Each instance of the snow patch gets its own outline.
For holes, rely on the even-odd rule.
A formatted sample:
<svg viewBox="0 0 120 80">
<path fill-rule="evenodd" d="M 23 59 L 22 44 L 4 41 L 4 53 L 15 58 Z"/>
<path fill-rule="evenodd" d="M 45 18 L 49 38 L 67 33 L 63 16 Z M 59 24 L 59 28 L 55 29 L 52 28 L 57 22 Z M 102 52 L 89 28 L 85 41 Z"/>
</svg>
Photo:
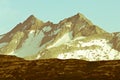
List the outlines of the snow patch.
<svg viewBox="0 0 120 80">
<path fill-rule="evenodd" d="M 1 48 L 8 44 L 9 43 L 0 43 L 0 48 Z"/>
<path fill-rule="evenodd" d="M 39 55 L 41 54 L 37 55 L 36 59 L 40 59 L 41 55 Z"/>
<path fill-rule="evenodd" d="M 62 44 L 70 41 L 71 39 L 71 35 L 70 37 L 71 33 L 72 32 L 69 32 L 65 34 L 60 38 L 58 38 L 60 39 L 56 41 L 58 42 L 56 42 L 52 45 L 48 46 L 47 49 L 54 47 L 56 47 Z"/>
<path fill-rule="evenodd" d="M 79 50 L 72 52 L 70 52 L 59 54 L 57 58 L 60 59 L 82 59 L 90 61 L 94 61 L 105 60 L 112 60 L 116 59 L 116 55 L 117 55 L 119 54 L 119 57 L 117 56 L 119 58 L 117 59 L 120 59 L 120 52 L 117 51 L 113 49 L 109 51 L 111 52 L 107 53 L 104 53 L 106 52 L 99 50 L 101 49 L 96 49 L 94 50 Z"/>
<path fill-rule="evenodd" d="M 108 41 L 105 39 L 101 39 L 97 40 L 92 40 L 88 42 L 78 42 L 82 44 L 81 45 L 82 47 L 91 46 L 93 45 L 104 46 L 105 43 L 106 45 Z"/>
<path fill-rule="evenodd" d="M 113 60 L 120 59 L 120 52 L 114 49 L 112 49 L 112 47 L 108 42 L 106 39 L 100 39 L 98 40 L 92 40 L 86 43 L 81 41 L 80 41 L 79 45 L 76 46 L 79 47 L 87 47 L 85 46 L 90 47 L 92 47 L 92 45 L 100 46 L 100 48 L 94 49 L 82 49 L 71 52 L 67 52 L 65 53 L 59 54 L 57 58 L 62 59 L 71 59 L 69 58 L 78 59 L 82 59 L 90 61 L 106 60 Z"/>
<path fill-rule="evenodd" d="M 28 33 L 32 34 L 36 31 L 34 30 L 30 30 L 30 32 Z"/>
<path fill-rule="evenodd" d="M 65 26 L 70 28 L 72 24 L 71 22 L 67 22 L 69 23 L 65 23 Z"/>
<path fill-rule="evenodd" d="M 34 35 L 34 33 L 29 33 L 28 38 L 29 39 L 25 39 L 27 40 L 23 43 L 22 47 L 15 51 L 15 55 L 19 57 L 24 57 L 32 55 L 38 52 L 42 47 L 39 47 L 39 43 L 40 45 L 42 38 L 43 40 L 44 34 L 41 30 L 39 34 L 39 31 L 37 31 L 37 35 Z"/>
<path fill-rule="evenodd" d="M 62 29 L 56 29 L 58 30 L 54 30 L 54 35 L 55 35 Z"/>
<path fill-rule="evenodd" d="M 43 28 L 43 31 L 48 32 L 52 29 L 50 26 L 47 26 Z"/>
<path fill-rule="evenodd" d="M 15 51 L 11 51 L 11 52 L 7 54 L 9 55 L 15 55 L 14 52 Z"/>
<path fill-rule="evenodd" d="M 80 27 L 80 30 L 86 27 L 84 26 L 86 25 L 84 25 Z"/>
</svg>

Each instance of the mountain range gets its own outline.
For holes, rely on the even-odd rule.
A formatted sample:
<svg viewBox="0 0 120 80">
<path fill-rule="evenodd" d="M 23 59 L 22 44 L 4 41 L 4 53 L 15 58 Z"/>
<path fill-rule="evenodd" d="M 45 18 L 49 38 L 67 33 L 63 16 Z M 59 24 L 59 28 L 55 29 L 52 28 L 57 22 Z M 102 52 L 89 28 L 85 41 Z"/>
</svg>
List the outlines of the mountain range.
<svg viewBox="0 0 120 80">
<path fill-rule="evenodd" d="M 55 24 L 49 21 L 47 22 L 42 22 L 44 21 L 38 19 L 33 15 L 29 16 L 25 21 L 16 25 L 12 30 L 5 34 L 1 35 L 0 36 L 0 80 L 120 80 L 120 32 L 116 32 L 110 33 L 95 25 L 83 15 L 80 13 L 60 21 L 59 23 Z"/>
<path fill-rule="evenodd" d="M 49 21 L 47 22 L 42 22 L 44 21 L 38 19 L 33 15 L 32 15 L 29 17 L 22 23 L 17 24 L 12 30 L 7 33 L 0 36 L 0 54 L 3 55 L 13 55 L 18 57 L 23 58 L 27 60 L 46 59 L 56 58 L 61 59 L 80 59 L 90 61 L 109 60 L 115 60 L 120 59 L 120 32 L 116 32 L 112 33 L 107 32 L 99 27 L 95 25 L 83 15 L 80 13 L 68 18 L 66 18 L 58 23 L 59 24 L 55 24 Z"/>
</svg>

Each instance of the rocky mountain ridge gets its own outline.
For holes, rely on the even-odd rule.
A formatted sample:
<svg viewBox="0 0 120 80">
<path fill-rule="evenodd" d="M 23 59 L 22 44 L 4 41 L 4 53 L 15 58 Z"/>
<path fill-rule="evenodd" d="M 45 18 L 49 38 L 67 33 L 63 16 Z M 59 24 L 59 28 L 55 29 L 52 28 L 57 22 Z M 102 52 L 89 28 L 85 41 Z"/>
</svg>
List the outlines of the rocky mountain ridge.
<svg viewBox="0 0 120 80">
<path fill-rule="evenodd" d="M 79 13 L 71 17 L 65 19 L 61 21 L 57 24 L 55 24 L 49 21 L 48 22 L 44 22 L 38 19 L 34 16 L 32 15 L 22 23 L 19 24 L 9 32 L 5 34 L 0 36 L 0 80 L 120 80 L 120 32 L 109 33 L 105 31 L 99 27 L 95 25 L 83 15 Z"/>
<path fill-rule="evenodd" d="M 1 36 L 0 41 L 0 54 L 7 55 L 13 55 L 26 59 L 30 60 L 43 59 L 57 58 L 62 59 L 81 59 L 90 61 L 109 60 L 116 60 L 120 58 L 120 53 L 119 46 L 120 48 L 119 32 L 117 33 L 109 33 L 105 31 L 99 27 L 95 25 L 83 15 L 79 13 L 71 17 L 65 19 L 61 21 L 57 24 L 53 24 L 52 22 L 48 21 L 49 22 L 44 22 L 38 19 L 32 15 L 22 23 L 19 24 L 13 29 L 9 32 Z"/>
</svg>

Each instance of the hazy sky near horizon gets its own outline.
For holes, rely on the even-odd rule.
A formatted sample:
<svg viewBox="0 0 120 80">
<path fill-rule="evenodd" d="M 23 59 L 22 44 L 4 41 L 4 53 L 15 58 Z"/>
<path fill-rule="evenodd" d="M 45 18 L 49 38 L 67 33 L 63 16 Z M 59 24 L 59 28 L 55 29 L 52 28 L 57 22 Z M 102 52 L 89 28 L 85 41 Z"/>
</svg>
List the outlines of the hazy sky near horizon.
<svg viewBox="0 0 120 80">
<path fill-rule="evenodd" d="M 72 16 L 78 13 L 82 13 L 83 14 L 96 25 L 100 26 L 100 27 L 109 32 L 115 32 L 120 31 L 120 0 L 0 0 L 0 34 L 6 33 L 7 32 L 14 28 L 18 23 L 22 22 L 32 14 L 34 15 L 41 20 L 45 22 L 50 20 L 51 21 L 55 23 L 57 23 L 65 18 Z"/>
</svg>

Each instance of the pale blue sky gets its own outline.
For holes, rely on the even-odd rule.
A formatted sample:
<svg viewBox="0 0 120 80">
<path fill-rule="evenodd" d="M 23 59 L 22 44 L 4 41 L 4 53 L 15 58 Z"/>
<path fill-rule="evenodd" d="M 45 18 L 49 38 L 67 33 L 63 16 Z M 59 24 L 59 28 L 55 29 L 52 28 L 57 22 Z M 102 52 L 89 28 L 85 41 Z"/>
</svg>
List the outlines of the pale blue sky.
<svg viewBox="0 0 120 80">
<path fill-rule="evenodd" d="M 72 16 L 78 13 L 79 12 L 83 14 L 95 24 L 99 26 L 105 30 L 109 32 L 115 32 L 120 31 L 120 0 L 0 0 L 0 34 L 6 33 L 7 32 L 17 25 L 18 23 L 23 22 L 26 18 L 32 14 L 36 16 L 38 18 L 45 22 L 49 20 L 55 23 L 57 23 L 61 20 L 68 17 Z"/>
</svg>

